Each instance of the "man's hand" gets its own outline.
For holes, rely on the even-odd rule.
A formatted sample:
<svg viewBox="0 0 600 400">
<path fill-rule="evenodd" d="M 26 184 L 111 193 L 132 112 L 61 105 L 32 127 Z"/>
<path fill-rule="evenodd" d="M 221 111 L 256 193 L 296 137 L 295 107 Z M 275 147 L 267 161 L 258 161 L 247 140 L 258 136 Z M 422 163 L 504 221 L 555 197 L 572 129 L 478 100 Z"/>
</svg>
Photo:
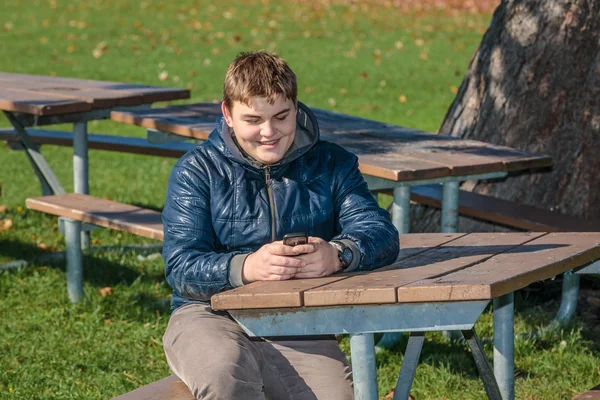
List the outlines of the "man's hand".
<svg viewBox="0 0 600 400">
<path fill-rule="evenodd" d="M 338 256 L 338 252 L 337 248 L 328 242 L 320 238 L 314 237 L 309 237 L 309 244 L 314 245 L 314 251 L 310 253 L 300 255 L 295 258 L 304 262 L 305 262 L 305 266 L 301 267 L 295 275 L 296 278 L 303 278 L 324 277 L 332 274 L 341 268 L 341 263 Z"/>
<path fill-rule="evenodd" d="M 315 251 L 315 247 L 312 243 L 292 247 L 284 245 L 282 241 L 277 241 L 263 246 L 256 252 L 249 255 L 245 260 L 242 271 L 242 275 L 244 283 L 248 283 L 256 281 L 275 280 L 286 280 L 292 278 L 302 268 L 306 266 L 306 261 L 296 257 L 300 254 L 307 254 Z"/>
</svg>

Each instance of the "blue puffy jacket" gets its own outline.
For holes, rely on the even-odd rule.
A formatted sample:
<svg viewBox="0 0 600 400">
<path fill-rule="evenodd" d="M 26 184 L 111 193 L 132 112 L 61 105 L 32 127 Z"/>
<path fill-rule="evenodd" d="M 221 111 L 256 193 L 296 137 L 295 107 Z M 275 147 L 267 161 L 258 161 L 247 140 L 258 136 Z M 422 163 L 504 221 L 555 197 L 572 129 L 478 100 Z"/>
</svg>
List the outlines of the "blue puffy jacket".
<svg viewBox="0 0 600 400">
<path fill-rule="evenodd" d="M 348 270 L 370 270 L 393 263 L 399 252 L 398 232 L 390 221 L 389 213 L 379 207 L 358 169 L 357 157 L 335 144 L 320 140 L 317 121 L 313 113 L 303 104 L 299 103 L 295 141 L 282 160 L 275 165 L 267 166 L 258 163 L 241 152 L 235 142 L 230 129 L 221 118 L 208 140 L 183 156 L 176 164 L 171 172 L 162 218 L 164 226 L 164 243 L 163 252 L 166 280 L 173 289 L 172 309 L 191 302 L 208 303 L 212 295 L 242 284 L 241 273 L 245 257 L 265 244 L 282 239 L 285 233 L 300 232 L 327 240 L 341 240 L 351 247 L 354 257 Z"/>
</svg>

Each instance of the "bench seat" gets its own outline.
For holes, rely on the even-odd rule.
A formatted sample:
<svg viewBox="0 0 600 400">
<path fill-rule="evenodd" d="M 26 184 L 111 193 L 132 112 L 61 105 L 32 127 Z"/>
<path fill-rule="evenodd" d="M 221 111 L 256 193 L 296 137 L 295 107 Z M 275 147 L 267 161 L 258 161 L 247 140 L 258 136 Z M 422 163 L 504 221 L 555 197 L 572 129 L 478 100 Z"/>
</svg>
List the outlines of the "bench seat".
<svg viewBox="0 0 600 400">
<path fill-rule="evenodd" d="M 194 397 L 186 386 L 179 378 L 174 375 L 168 377 L 152 383 L 114 398 L 112 400 L 194 400 Z"/>
<path fill-rule="evenodd" d="M 176 158 L 180 157 L 188 151 L 194 148 L 196 145 L 190 142 L 172 142 L 157 144 L 149 143 L 146 139 L 140 138 L 111 135 L 93 134 L 88 134 L 88 148 L 91 149 L 111 151 Z M 73 147 L 73 134 L 70 132 L 36 129 L 29 129 L 26 131 L 36 145 L 53 145 Z M 0 129 L 0 141 L 5 141 L 9 143 L 15 144 L 19 143 L 19 138 L 13 129 Z"/>
<path fill-rule="evenodd" d="M 577 396 L 572 399 L 574 400 L 600 400 L 600 385 L 598 385 L 590 390 Z"/>
<path fill-rule="evenodd" d="M 565 232 L 569 231 L 584 232 L 595 232 L 600 231 L 600 221 L 570 216 L 533 206 L 518 203 L 472 192 L 459 190 L 459 214 L 528 231 L 547 232 Z M 411 200 L 417 203 L 441 209 L 442 205 L 442 185 L 435 184 L 431 185 L 415 186 L 411 188 Z M 382 191 L 387 194 L 393 194 L 390 190 Z"/>
<path fill-rule="evenodd" d="M 126 232 L 145 237 L 158 240 L 163 240 L 163 228 L 160 212 L 93 196 L 76 193 L 47 196 L 26 199 L 27 208 L 45 213 L 107 228 Z"/>
</svg>

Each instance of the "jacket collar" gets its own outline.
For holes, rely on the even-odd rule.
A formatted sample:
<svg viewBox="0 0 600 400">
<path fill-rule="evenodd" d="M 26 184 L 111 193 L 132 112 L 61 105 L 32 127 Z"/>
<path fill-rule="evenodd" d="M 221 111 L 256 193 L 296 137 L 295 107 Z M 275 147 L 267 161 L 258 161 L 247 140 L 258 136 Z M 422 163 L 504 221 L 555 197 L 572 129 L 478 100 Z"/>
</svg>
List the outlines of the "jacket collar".
<svg viewBox="0 0 600 400">
<path fill-rule="evenodd" d="M 318 142 L 320 134 L 317 119 L 310 109 L 302 103 L 298 101 L 298 111 L 296 119 L 296 131 L 294 141 L 280 162 L 274 165 L 273 167 L 287 164 L 296 159 L 304 154 L 313 146 Z M 253 159 L 242 151 L 234 139 L 233 133 L 222 116 L 217 121 L 217 126 L 210 134 L 208 140 L 229 159 L 256 169 L 263 169 L 265 165 Z"/>
</svg>

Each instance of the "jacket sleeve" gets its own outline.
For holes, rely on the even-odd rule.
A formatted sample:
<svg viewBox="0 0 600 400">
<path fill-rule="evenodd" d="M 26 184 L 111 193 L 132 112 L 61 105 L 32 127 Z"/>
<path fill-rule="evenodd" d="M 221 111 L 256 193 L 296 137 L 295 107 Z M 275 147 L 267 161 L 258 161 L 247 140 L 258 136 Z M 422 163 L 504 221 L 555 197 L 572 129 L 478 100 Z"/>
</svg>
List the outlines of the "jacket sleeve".
<svg viewBox="0 0 600 400">
<path fill-rule="evenodd" d="M 391 264 L 396 260 L 399 252 L 399 240 L 398 231 L 391 222 L 389 213 L 380 207 L 368 187 L 358 168 L 358 158 L 354 155 L 344 151 L 348 156 L 336 160 L 336 165 L 334 189 L 334 202 L 337 223 L 336 232 L 341 232 L 333 240 L 349 240 L 355 244 L 361 254 L 358 263 L 353 262 L 347 270 L 371 270 Z"/>
<path fill-rule="evenodd" d="M 162 214 L 164 237 L 163 253 L 166 280 L 172 288 L 174 293 L 187 298 L 205 301 L 209 301 L 212 295 L 232 287 L 229 274 L 231 265 L 238 264 L 240 272 L 244 256 L 238 252 L 216 252 L 216 236 L 213 228 L 210 207 L 210 193 L 206 175 L 200 170 L 195 171 L 177 163 L 170 174 L 165 205 Z"/>
</svg>

